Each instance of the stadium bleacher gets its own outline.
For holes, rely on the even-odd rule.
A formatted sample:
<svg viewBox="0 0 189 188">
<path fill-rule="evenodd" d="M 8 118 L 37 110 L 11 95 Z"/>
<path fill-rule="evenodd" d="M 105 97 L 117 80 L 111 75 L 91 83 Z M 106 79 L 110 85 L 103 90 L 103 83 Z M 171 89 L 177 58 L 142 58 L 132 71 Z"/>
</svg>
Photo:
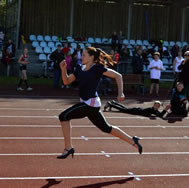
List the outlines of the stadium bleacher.
<svg viewBox="0 0 189 188">
<path fill-rule="evenodd" d="M 85 49 L 85 47 L 97 45 L 102 45 L 108 46 L 106 45 L 111 45 L 111 38 L 99 38 L 88 37 L 87 40 L 76 40 L 70 36 L 65 37 L 64 39 L 55 35 L 53 36 L 45 35 L 47 36 L 39 35 L 35 35 L 31 34 L 29 37 L 31 43 L 33 48 L 35 49 L 35 51 L 39 56 L 39 60 L 42 61 L 48 61 L 50 55 L 53 51 L 57 49 L 57 45 L 60 44 L 62 47 L 64 42 L 70 43 L 70 50 L 72 54 L 76 48 L 77 48 L 78 43 L 81 47 L 81 49 Z M 172 72 L 173 67 L 172 66 L 172 59 L 170 51 L 172 47 L 176 44 L 180 47 L 184 47 L 184 46 L 188 45 L 188 42 L 172 41 L 164 41 L 163 44 L 163 50 L 167 50 L 169 55 L 170 56 L 163 56 L 162 60 L 164 67 L 164 72 Z M 123 45 L 127 45 L 131 58 L 133 54 L 134 49 L 137 45 L 142 47 L 143 50 L 149 50 L 154 48 L 157 52 L 158 48 L 158 47 L 153 44 L 152 44 L 147 40 L 133 40 L 124 39 L 123 41 Z M 147 65 L 146 66 L 145 64 L 143 68 L 144 72 L 149 72 L 149 69 Z M 153 60 L 152 56 L 150 53 L 148 56 L 148 60 L 149 62 Z"/>
</svg>

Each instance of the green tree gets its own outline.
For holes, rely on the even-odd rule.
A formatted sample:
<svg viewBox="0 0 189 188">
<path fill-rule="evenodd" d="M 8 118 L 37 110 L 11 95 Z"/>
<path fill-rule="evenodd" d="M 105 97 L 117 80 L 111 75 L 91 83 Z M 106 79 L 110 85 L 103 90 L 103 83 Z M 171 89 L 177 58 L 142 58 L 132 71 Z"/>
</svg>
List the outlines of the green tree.
<svg viewBox="0 0 189 188">
<path fill-rule="evenodd" d="M 0 0 L 0 28 L 4 28 L 5 26 L 5 22 L 6 8 L 6 0 Z"/>
</svg>

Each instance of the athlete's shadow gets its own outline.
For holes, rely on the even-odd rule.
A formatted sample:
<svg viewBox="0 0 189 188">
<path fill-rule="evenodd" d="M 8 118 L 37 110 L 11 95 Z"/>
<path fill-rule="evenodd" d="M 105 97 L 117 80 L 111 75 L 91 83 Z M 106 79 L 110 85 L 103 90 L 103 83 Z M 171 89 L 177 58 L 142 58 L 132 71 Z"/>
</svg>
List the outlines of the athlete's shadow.
<svg viewBox="0 0 189 188">
<path fill-rule="evenodd" d="M 168 113 L 170 114 L 166 114 L 168 115 L 162 119 L 169 121 L 167 122 L 170 123 L 174 123 L 178 121 L 181 121 L 186 117 L 188 116 L 184 115 L 179 115 L 171 113 Z"/>
<path fill-rule="evenodd" d="M 57 184 L 61 183 L 63 181 L 57 181 L 54 179 L 47 179 L 48 183 L 40 188 L 48 188 Z"/>
<path fill-rule="evenodd" d="M 75 187 L 73 188 L 100 188 L 111 185 L 116 184 L 124 184 L 128 182 L 128 181 L 132 181 L 134 178 L 135 177 L 131 177 L 129 178 L 118 180 L 112 181 L 97 183 L 93 184 L 83 185 Z"/>
</svg>

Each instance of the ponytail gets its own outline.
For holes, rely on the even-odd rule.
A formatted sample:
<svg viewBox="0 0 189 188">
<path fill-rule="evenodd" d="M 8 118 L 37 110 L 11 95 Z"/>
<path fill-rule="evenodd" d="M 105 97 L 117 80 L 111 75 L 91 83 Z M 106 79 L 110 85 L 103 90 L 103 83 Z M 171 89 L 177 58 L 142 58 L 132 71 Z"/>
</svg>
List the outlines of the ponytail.
<svg viewBox="0 0 189 188">
<path fill-rule="evenodd" d="M 112 57 L 105 52 L 99 48 L 89 47 L 86 48 L 86 49 L 88 53 L 90 56 L 94 56 L 94 62 L 97 64 L 101 64 L 107 67 L 109 67 L 110 65 L 110 67 L 115 65 L 118 62 L 113 61 Z"/>
</svg>

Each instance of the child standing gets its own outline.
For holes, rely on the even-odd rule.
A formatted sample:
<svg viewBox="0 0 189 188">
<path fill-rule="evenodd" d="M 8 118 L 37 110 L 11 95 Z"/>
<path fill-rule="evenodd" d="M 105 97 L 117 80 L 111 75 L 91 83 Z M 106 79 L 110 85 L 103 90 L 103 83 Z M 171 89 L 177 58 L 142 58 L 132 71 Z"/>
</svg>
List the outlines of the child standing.
<svg viewBox="0 0 189 188">
<path fill-rule="evenodd" d="M 17 89 L 18 91 L 22 91 L 24 90 L 21 86 L 23 82 L 24 82 L 26 86 L 26 90 L 28 91 L 32 91 L 33 90 L 32 88 L 28 86 L 27 77 L 27 64 L 29 64 L 30 63 L 28 59 L 29 58 L 28 53 L 28 49 L 26 48 L 25 47 L 24 52 L 20 57 L 18 61 L 20 65 L 21 77 L 21 78 L 18 85 Z"/>
<path fill-rule="evenodd" d="M 156 95 L 159 96 L 159 81 L 161 76 L 161 72 L 163 69 L 163 64 L 161 60 L 160 59 L 160 54 L 159 52 L 155 52 L 154 55 L 154 60 L 151 61 L 149 66 L 150 72 L 151 83 L 150 90 L 150 94 L 151 96 L 154 88 L 154 84 L 156 87 Z"/>
</svg>

